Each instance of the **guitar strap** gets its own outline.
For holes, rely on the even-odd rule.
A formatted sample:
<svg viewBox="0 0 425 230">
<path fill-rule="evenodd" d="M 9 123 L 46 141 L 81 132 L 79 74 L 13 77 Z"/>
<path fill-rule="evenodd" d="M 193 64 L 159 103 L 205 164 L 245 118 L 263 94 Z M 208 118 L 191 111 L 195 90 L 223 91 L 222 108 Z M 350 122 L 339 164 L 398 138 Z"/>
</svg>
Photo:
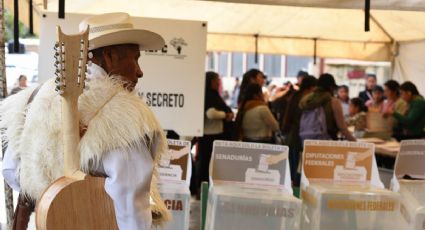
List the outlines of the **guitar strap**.
<svg viewBox="0 0 425 230">
<path fill-rule="evenodd" d="M 35 208 L 35 201 L 33 200 L 29 197 L 21 193 L 20 193 L 18 197 L 18 202 L 15 211 L 11 228 L 13 230 L 25 230 L 28 228 L 28 224 L 30 219 L 30 217 Z M 27 106 L 32 102 L 39 91 L 42 85 L 41 83 L 32 93 L 29 98 L 27 102 Z"/>
</svg>

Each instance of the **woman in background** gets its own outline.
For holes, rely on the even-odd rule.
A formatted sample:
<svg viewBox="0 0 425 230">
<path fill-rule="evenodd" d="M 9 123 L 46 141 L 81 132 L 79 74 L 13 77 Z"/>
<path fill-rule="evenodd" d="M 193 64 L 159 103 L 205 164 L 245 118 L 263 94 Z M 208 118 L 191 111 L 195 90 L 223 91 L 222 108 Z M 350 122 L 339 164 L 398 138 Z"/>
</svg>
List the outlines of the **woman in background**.
<svg viewBox="0 0 425 230">
<path fill-rule="evenodd" d="M 400 87 L 400 93 L 401 97 L 408 105 L 408 109 L 405 115 L 401 114 L 397 112 L 393 109 L 389 109 L 388 112 L 398 121 L 402 128 L 402 132 L 401 135 L 395 136 L 398 140 L 408 139 L 412 139 L 421 138 L 425 136 L 425 101 L 423 97 L 419 93 L 415 85 L 412 82 L 408 81 L 403 83 Z"/>
<path fill-rule="evenodd" d="M 349 109 L 349 116 L 346 120 L 347 126 L 354 126 L 354 133 L 353 135 L 357 138 L 363 137 L 364 133 L 366 129 L 366 125 L 367 125 L 366 121 L 367 115 L 366 117 L 365 109 L 363 105 L 363 101 L 359 98 L 354 98 L 350 100 Z"/>
<path fill-rule="evenodd" d="M 237 101 L 239 106 L 242 101 L 244 99 L 248 85 L 253 84 L 258 84 L 262 88 L 265 83 L 265 75 L 260 70 L 256 69 L 250 69 L 250 70 L 246 72 L 243 76 L 243 78 L 241 84 Z"/>
<path fill-rule="evenodd" d="M 377 112 L 381 113 L 383 112 L 384 98 L 384 91 L 382 87 L 380 86 L 375 86 L 372 91 L 372 99 L 368 100 L 365 105 L 367 106 L 369 112 Z"/>
<path fill-rule="evenodd" d="M 407 110 L 407 104 L 400 96 L 400 92 L 399 90 L 400 86 L 398 82 L 394 80 L 388 80 L 384 85 L 384 94 L 386 98 L 384 102 L 383 109 L 383 116 L 388 119 L 390 119 L 390 124 L 392 127 L 393 136 L 397 137 L 401 135 L 402 133 L 402 129 L 400 125 L 393 117 L 392 119 L 390 112 L 393 111 L 398 113 L 404 116 Z"/>
<path fill-rule="evenodd" d="M 384 102 L 383 108 L 383 112 L 384 114 L 388 112 L 391 108 L 394 112 L 404 115 L 407 109 L 407 104 L 400 96 L 400 92 L 399 90 L 400 86 L 398 82 L 394 80 L 388 80 L 384 85 L 384 94 L 386 98 Z"/>
<path fill-rule="evenodd" d="M 257 84 L 250 84 L 246 89 L 244 98 L 241 102 L 238 113 L 236 119 L 236 124 L 237 132 L 238 139 L 241 139 L 246 142 L 273 143 L 273 132 L 278 131 L 279 127 L 278 123 L 271 112 L 266 103 L 262 92 L 262 87 Z"/>
<path fill-rule="evenodd" d="M 302 144 L 301 139 L 299 135 L 299 131 L 300 123 L 302 112 L 298 105 L 303 97 L 309 94 L 313 91 L 317 84 L 317 79 L 310 75 L 304 77 L 300 85 L 299 91 L 296 91 L 290 99 L 286 108 L 283 125 L 282 131 L 286 136 L 286 141 L 285 141 L 289 148 L 289 157 L 291 176 L 292 181 L 294 186 L 298 186 L 300 181 L 300 176 L 297 169 L 299 164 L 300 154 L 302 150 Z"/>
<path fill-rule="evenodd" d="M 220 83 L 219 75 L 214 72 L 207 72 L 206 76 L 204 110 L 204 136 L 199 139 L 197 163 L 198 189 L 203 181 L 209 181 L 209 166 L 214 140 L 223 140 L 223 122 L 232 120 L 234 115 L 231 110 L 220 96 L 218 91 Z"/>
<path fill-rule="evenodd" d="M 27 87 L 27 77 L 24 75 L 20 75 L 18 79 L 18 86 L 17 86 L 11 90 L 10 96 L 11 95 L 15 94 L 19 92 Z"/>
<path fill-rule="evenodd" d="M 344 117 L 347 118 L 349 115 L 349 101 L 350 103 L 349 94 L 349 89 L 347 85 L 341 85 L 338 87 L 337 94 L 337 98 L 340 100 L 342 107 Z"/>
</svg>

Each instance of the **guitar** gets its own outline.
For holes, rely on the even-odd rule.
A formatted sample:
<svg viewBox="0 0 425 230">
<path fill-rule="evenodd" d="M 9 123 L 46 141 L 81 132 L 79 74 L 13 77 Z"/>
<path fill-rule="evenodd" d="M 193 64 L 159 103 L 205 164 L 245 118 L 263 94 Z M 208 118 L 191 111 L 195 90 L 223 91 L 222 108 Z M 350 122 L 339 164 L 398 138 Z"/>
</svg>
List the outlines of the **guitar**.
<svg viewBox="0 0 425 230">
<path fill-rule="evenodd" d="M 71 230 L 118 229 L 112 200 L 106 192 L 104 188 L 105 178 L 89 176 L 80 171 L 80 153 L 78 147 L 80 139 L 79 125 L 78 98 L 83 92 L 85 85 L 85 76 L 87 59 L 88 39 L 88 29 L 84 32 L 74 35 L 66 35 L 62 32 L 60 27 L 57 27 L 57 43 L 55 44 L 56 72 L 56 89 L 62 97 L 62 121 L 64 152 L 64 176 L 58 179 L 54 182 L 46 189 L 37 203 L 36 212 L 36 223 L 37 229 L 44 230 Z"/>
</svg>

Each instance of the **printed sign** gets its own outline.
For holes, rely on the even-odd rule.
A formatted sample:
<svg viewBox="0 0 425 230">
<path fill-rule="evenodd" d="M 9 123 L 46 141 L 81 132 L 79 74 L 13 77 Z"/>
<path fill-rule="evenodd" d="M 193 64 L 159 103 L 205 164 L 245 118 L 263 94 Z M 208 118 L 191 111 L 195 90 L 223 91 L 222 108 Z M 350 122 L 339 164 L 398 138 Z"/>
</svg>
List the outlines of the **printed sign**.
<svg viewBox="0 0 425 230">
<path fill-rule="evenodd" d="M 395 174 L 397 178 L 401 178 L 407 175 L 414 178 L 421 179 L 425 179 L 425 140 L 406 140 L 401 142 L 400 152 L 397 158 L 395 166 Z"/>
<path fill-rule="evenodd" d="M 288 147 L 279 145 L 222 141 L 215 141 L 214 146 L 212 160 L 210 167 L 210 173 L 213 183 L 230 183 L 278 187 L 282 187 L 284 186 L 287 174 L 287 169 Z"/>
<path fill-rule="evenodd" d="M 190 147 L 191 145 L 189 141 L 173 140 L 168 140 L 168 152 L 162 155 L 160 160 L 158 169 L 160 177 L 160 182 L 175 183 L 185 183 L 189 186 L 191 174 L 191 168 Z"/>
<path fill-rule="evenodd" d="M 304 175 L 310 180 L 348 182 L 365 182 L 371 180 L 371 176 L 374 148 L 374 144 L 354 142 L 330 141 L 318 141 L 308 140 L 304 142 L 303 165 Z"/>
<path fill-rule="evenodd" d="M 163 128 L 167 130 L 173 130 L 181 136 L 202 136 L 203 132 L 204 106 L 205 62 L 207 27 L 205 22 L 132 17 L 135 28 L 151 30 L 161 35 L 164 39 L 166 44 L 160 51 L 143 51 L 139 60 L 139 64 L 144 74 L 137 86 L 138 93 L 152 109 L 160 122 Z M 79 23 L 85 18 L 92 15 L 67 13 L 66 20 L 58 19 L 56 12 L 45 12 L 41 18 L 39 57 L 39 81 L 43 82 L 55 76 L 54 57 L 53 48 L 56 36 L 56 26 L 60 25 L 64 33 L 77 33 Z"/>
</svg>

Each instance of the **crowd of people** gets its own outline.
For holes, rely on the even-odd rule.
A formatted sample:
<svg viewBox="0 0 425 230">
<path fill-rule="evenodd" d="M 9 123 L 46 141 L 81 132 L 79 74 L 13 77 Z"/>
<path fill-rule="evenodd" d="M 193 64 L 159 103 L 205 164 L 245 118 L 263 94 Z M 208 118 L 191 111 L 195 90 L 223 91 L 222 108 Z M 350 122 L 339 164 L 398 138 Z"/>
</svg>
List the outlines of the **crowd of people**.
<svg viewBox="0 0 425 230">
<path fill-rule="evenodd" d="M 198 156 L 196 160 L 197 183 L 198 187 L 202 181 L 208 181 L 208 167 L 210 162 L 213 140 L 229 140 L 250 142 L 284 144 L 289 146 L 289 157 L 291 174 L 294 185 L 298 184 L 300 179 L 299 166 L 304 140 L 308 139 L 329 140 L 345 140 L 354 141 L 369 132 L 368 126 L 369 122 L 384 122 L 389 125 L 389 134 L 398 140 L 421 138 L 425 137 L 425 101 L 413 83 L 408 81 L 401 84 L 394 80 L 387 81 L 383 86 L 379 86 L 375 75 L 369 73 L 366 77 L 366 85 L 365 90 L 359 93 L 358 97 L 349 98 L 349 87 L 345 85 L 337 85 L 333 76 L 327 73 L 322 74 L 317 78 L 303 71 L 299 71 L 296 85 L 288 82 L 279 87 L 275 86 L 265 86 L 266 80 L 264 73 L 256 69 L 251 69 L 244 74 L 239 86 L 239 78 L 231 96 L 235 100 L 227 100 L 227 104 L 219 94 L 219 74 L 212 72 L 206 72 L 205 117 L 205 135 L 199 139 Z M 231 107 L 237 107 L 237 114 L 233 113 Z"/>
</svg>

